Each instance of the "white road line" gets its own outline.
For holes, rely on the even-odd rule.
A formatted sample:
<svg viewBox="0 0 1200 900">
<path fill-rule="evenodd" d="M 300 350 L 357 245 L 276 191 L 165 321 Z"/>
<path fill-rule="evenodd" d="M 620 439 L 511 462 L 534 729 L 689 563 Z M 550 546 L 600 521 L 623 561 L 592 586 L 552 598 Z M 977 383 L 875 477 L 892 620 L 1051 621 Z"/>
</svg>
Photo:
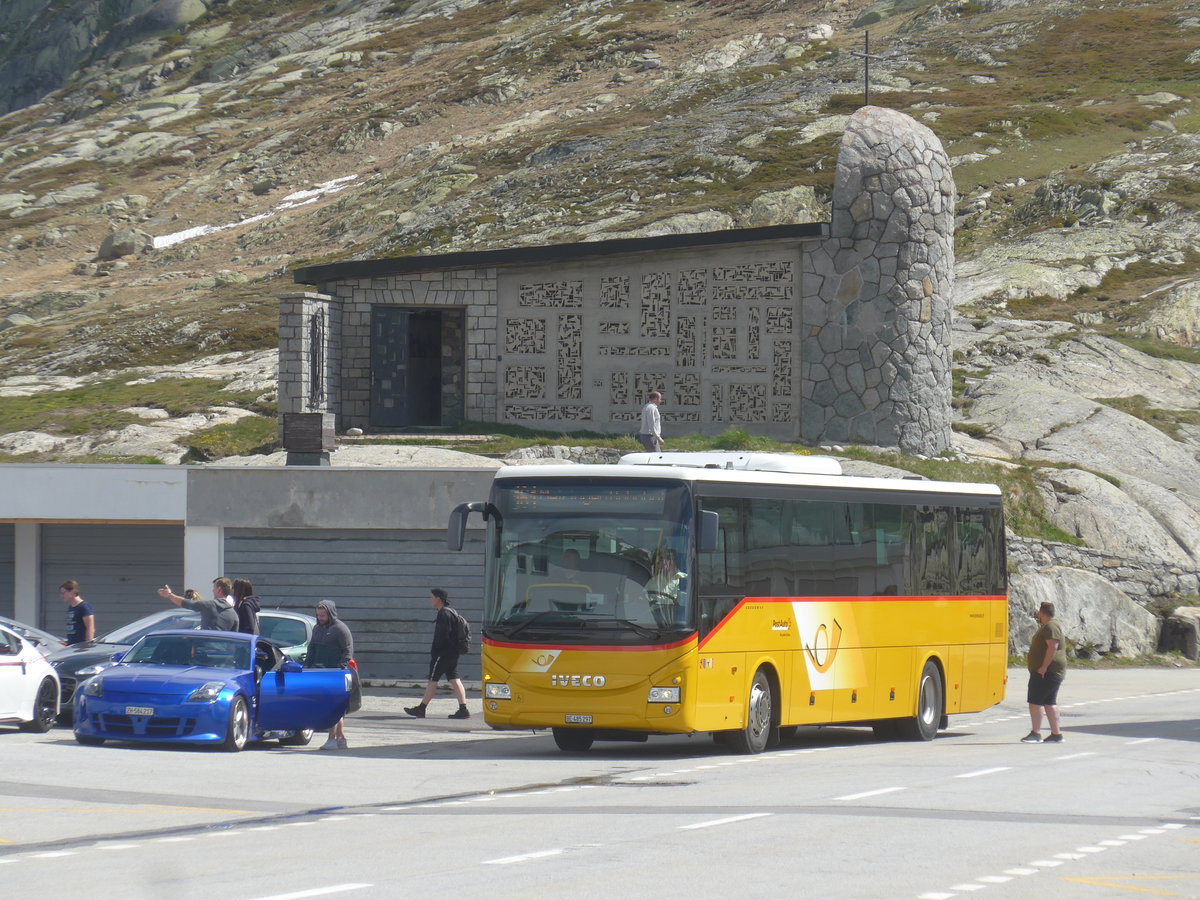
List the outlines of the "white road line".
<svg viewBox="0 0 1200 900">
<path fill-rule="evenodd" d="M 190 836 L 172 836 L 157 839 L 153 842 L 162 843 L 179 843 L 192 841 L 194 838 Z M 264 830 L 262 829 L 250 829 L 253 830 Z"/>
<path fill-rule="evenodd" d="M 285 823 L 286 827 L 306 827 L 316 825 L 315 821 L 309 820 L 310 821 L 305 821 Z"/>
<path fill-rule="evenodd" d="M 1155 835 L 1164 833 L 1164 830 L 1160 828 L 1146 828 L 1138 830 L 1140 834 L 1149 835 Z"/>
<path fill-rule="evenodd" d="M 1187 826 L 1181 823 L 1166 823 L 1161 826 L 1165 829 L 1172 829 L 1172 830 L 1185 828 Z"/>
<path fill-rule="evenodd" d="M 961 892 L 969 892 L 981 890 L 986 886 L 978 883 L 961 883 L 951 887 L 950 891 Z"/>
<path fill-rule="evenodd" d="M 997 773 L 1010 770 L 1011 767 L 995 767 L 956 775 L 955 778 L 970 778 Z"/>
<path fill-rule="evenodd" d="M 856 800 L 905 790 L 905 787 L 888 787 L 834 798 L 835 800 L 846 801 Z"/>
<path fill-rule="evenodd" d="M 1096 842 L 1100 845 L 1107 847 L 1116 847 L 1123 846 L 1128 842 L 1123 840 L 1106 839 Z"/>
<path fill-rule="evenodd" d="M 1035 874 L 1039 871 L 1036 869 L 1024 867 L 1018 867 L 1004 870 L 1005 874 L 1017 876 L 1026 876 Z"/>
<path fill-rule="evenodd" d="M 316 897 L 373 887 L 368 883 L 347 883 L 343 884 L 283 894 L 272 895 L 255 900 L 299 900 L 303 898 Z"/>
<path fill-rule="evenodd" d="M 1063 852 L 1055 854 L 1055 858 L 1069 861 L 1073 861 L 1085 858 L 1084 854 L 1077 852 Z"/>
<path fill-rule="evenodd" d="M 1060 866 L 1063 864 L 1063 860 L 1053 859 L 1046 860 L 1035 860 L 1030 862 L 1030 865 L 1039 868 L 1050 868 Z"/>
<path fill-rule="evenodd" d="M 131 843 L 121 843 L 117 844 L 102 844 L 96 845 L 95 849 L 107 851 L 114 851 L 132 849 L 136 849 L 139 845 Z"/>
<path fill-rule="evenodd" d="M 1012 876 L 1000 875 L 990 875 L 986 876 L 982 876 L 976 880 L 988 884 L 999 884 L 1006 883 L 1012 880 Z"/>
<path fill-rule="evenodd" d="M 1080 758 L 1095 755 L 1094 752 L 1082 752 L 1063 756 L 1055 757 L 1056 760 L 1062 761 Z"/>
<path fill-rule="evenodd" d="M 949 900 L 955 896 L 953 893 L 937 892 L 929 892 L 918 896 L 918 900 Z"/>
<path fill-rule="evenodd" d="M 1138 841 L 1146 839 L 1147 835 L 1143 834 L 1124 834 L 1118 836 L 1120 839 L 1128 841 Z"/>
<path fill-rule="evenodd" d="M 30 858 L 39 859 L 47 859 L 67 857 L 76 855 L 75 851 L 48 851 L 40 853 L 32 854 L 31 853 Z"/>
<path fill-rule="evenodd" d="M 1077 848 L 1077 852 L 1091 854 L 1103 852 L 1108 848 L 1097 846 L 1085 845 Z"/>
<path fill-rule="evenodd" d="M 723 825 L 773 815 L 770 813 L 752 813 L 688 825 L 680 826 L 679 830 L 691 830 Z"/>
<path fill-rule="evenodd" d="M 534 852 L 520 855 L 482 861 L 482 865 L 504 865 L 560 855 L 565 851 L 561 848 L 551 850 Z"/>
<path fill-rule="evenodd" d="M 1128 746 L 1142 744 L 1155 741 L 1159 739 L 1152 737 L 1150 738 L 1146 738 L 1130 741 L 1124 742 Z"/>
</svg>

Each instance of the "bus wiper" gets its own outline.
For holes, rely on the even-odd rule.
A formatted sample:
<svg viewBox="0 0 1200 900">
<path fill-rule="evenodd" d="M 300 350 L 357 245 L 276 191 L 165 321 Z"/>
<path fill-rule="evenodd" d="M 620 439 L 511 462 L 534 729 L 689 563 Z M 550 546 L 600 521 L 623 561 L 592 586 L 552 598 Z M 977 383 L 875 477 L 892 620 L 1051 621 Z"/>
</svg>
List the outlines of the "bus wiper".
<svg viewBox="0 0 1200 900">
<path fill-rule="evenodd" d="M 661 631 L 658 629 L 650 628 L 628 619 L 620 618 L 608 618 L 604 621 L 628 628 L 632 630 L 641 636 L 653 638 L 657 639 L 661 637 Z"/>
<path fill-rule="evenodd" d="M 562 616 L 561 611 L 553 610 L 545 610 L 535 613 L 506 632 L 507 637 L 513 637 L 526 628 L 544 617 L 554 615 Z"/>
</svg>

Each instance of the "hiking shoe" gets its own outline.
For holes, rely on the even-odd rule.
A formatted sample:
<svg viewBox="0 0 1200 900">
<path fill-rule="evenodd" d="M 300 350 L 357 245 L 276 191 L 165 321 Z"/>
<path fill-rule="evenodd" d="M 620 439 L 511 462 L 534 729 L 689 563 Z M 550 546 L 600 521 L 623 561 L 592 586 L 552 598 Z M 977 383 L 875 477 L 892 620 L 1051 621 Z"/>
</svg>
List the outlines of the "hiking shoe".
<svg viewBox="0 0 1200 900">
<path fill-rule="evenodd" d="M 404 710 L 410 717 L 417 718 L 424 718 L 426 711 L 424 705 L 419 705 L 412 707 L 405 707 Z"/>
<path fill-rule="evenodd" d="M 1056 734 L 1051 734 L 1042 741 L 1048 743 L 1052 742 L 1057 743 L 1063 742 L 1063 736 L 1061 732 Z"/>
<path fill-rule="evenodd" d="M 1043 741 L 1039 733 L 1031 731 L 1028 735 L 1020 739 L 1021 742 L 1026 743 L 1038 743 Z"/>
<path fill-rule="evenodd" d="M 348 742 L 345 738 L 336 740 L 336 748 L 339 750 L 343 750 L 348 749 Z"/>
<path fill-rule="evenodd" d="M 339 749 L 339 743 L 335 738 L 329 737 L 327 741 L 320 746 L 319 750 L 335 750 Z"/>
<path fill-rule="evenodd" d="M 466 707 L 461 707 L 456 711 L 448 716 L 449 719 L 470 719 L 470 714 Z"/>
</svg>

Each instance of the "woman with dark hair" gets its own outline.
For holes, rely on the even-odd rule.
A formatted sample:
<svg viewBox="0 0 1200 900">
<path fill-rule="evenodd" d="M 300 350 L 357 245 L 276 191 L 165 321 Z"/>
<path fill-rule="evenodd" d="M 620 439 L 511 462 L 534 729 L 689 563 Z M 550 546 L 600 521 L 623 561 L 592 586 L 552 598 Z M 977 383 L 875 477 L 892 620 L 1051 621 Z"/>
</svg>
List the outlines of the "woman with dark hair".
<svg viewBox="0 0 1200 900">
<path fill-rule="evenodd" d="M 234 605 L 238 618 L 238 632 L 252 634 L 261 634 L 258 619 L 258 613 L 261 608 L 259 598 L 253 593 L 254 589 L 252 583 L 246 579 L 238 578 L 233 583 L 232 590 L 234 601 Z"/>
</svg>

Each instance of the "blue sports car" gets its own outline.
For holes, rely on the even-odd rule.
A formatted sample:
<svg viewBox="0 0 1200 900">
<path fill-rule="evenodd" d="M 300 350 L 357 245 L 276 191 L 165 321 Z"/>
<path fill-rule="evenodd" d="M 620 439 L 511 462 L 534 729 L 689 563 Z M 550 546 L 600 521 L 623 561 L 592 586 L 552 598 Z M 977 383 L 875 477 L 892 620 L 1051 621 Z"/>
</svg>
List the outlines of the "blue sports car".
<svg viewBox="0 0 1200 900">
<path fill-rule="evenodd" d="M 213 744 L 235 753 L 251 740 L 277 740 L 286 745 L 307 745 L 314 730 L 330 729 L 345 713 L 354 688 L 352 671 L 339 669 L 307 669 L 287 658 L 279 647 L 261 636 L 218 631 L 172 630 L 144 635 L 116 664 L 85 681 L 74 695 L 74 734 L 80 744 L 102 744 L 105 740 Z"/>
</svg>

